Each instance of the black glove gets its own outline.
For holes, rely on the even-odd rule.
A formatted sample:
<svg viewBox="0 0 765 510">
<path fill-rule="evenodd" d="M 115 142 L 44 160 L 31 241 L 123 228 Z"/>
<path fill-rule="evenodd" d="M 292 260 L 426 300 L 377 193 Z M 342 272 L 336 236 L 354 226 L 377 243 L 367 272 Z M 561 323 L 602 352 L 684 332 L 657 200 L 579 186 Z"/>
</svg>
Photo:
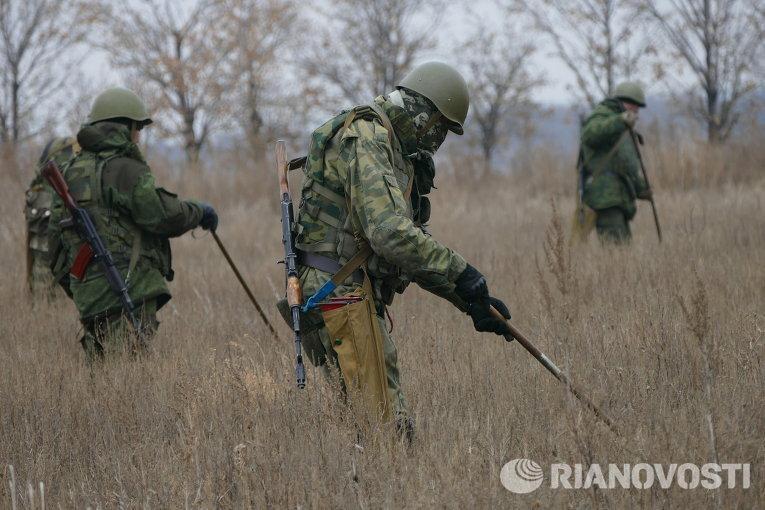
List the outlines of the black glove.
<svg viewBox="0 0 765 510">
<path fill-rule="evenodd" d="M 205 230 L 210 230 L 214 232 L 216 231 L 218 224 L 218 216 L 216 212 L 212 206 L 203 202 L 202 206 L 203 210 L 203 215 L 198 225 Z"/>
<path fill-rule="evenodd" d="M 478 301 L 468 304 L 468 315 L 472 318 L 476 331 L 483 332 L 491 332 L 501 336 L 510 335 L 510 331 L 507 321 L 511 318 L 510 313 L 507 307 L 501 300 L 490 296 L 485 300 Z M 490 306 L 494 308 L 503 316 L 505 320 L 497 318 L 491 311 Z"/>
<path fill-rule="evenodd" d="M 507 321 L 511 318 L 508 308 L 502 301 L 489 295 L 485 277 L 473 267 L 468 264 L 465 270 L 460 275 L 455 283 L 455 294 L 467 304 L 467 313 L 472 318 L 476 331 L 483 332 L 491 332 L 502 336 L 511 334 Z M 491 311 L 492 306 L 507 320 L 498 319 Z"/>
<path fill-rule="evenodd" d="M 468 263 L 464 271 L 460 274 L 455 282 L 455 292 L 459 298 L 468 303 L 481 299 L 488 298 L 489 295 L 485 277 Z"/>
</svg>

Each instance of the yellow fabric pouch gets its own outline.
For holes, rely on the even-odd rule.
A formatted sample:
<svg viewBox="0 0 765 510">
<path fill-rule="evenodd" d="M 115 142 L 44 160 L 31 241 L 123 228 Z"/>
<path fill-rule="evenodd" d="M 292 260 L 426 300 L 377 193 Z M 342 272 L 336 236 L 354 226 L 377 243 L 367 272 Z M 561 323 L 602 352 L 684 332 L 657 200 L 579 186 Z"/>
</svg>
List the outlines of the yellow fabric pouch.
<svg viewBox="0 0 765 510">
<path fill-rule="evenodd" d="M 584 243 L 588 240 L 590 234 L 595 227 L 597 217 L 597 213 L 586 204 L 582 204 L 577 206 L 574 212 L 571 231 L 570 244 L 573 246 Z"/>
<path fill-rule="evenodd" d="M 373 302 L 365 292 L 360 289 L 358 293 L 332 299 L 326 304 L 321 306 L 323 319 L 330 336 L 332 347 L 337 355 L 344 382 L 352 404 L 367 414 L 367 418 L 373 423 L 390 420 L 391 414 L 391 404 L 388 397 L 383 342 L 383 338 Z"/>
</svg>

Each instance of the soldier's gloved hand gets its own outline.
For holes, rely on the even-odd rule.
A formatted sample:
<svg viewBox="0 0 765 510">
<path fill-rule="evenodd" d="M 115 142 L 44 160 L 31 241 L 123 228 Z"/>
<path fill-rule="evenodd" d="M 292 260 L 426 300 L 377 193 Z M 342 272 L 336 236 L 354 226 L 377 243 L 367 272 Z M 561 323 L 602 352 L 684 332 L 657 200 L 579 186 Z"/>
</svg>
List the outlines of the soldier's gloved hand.
<svg viewBox="0 0 765 510">
<path fill-rule="evenodd" d="M 508 308 L 502 301 L 489 295 L 488 288 L 485 277 L 469 263 L 466 268 L 460 275 L 455 283 L 455 294 L 467 304 L 468 308 L 467 313 L 472 319 L 476 330 L 480 332 L 492 332 L 499 335 L 509 335 L 510 331 L 506 321 L 511 318 Z M 492 306 L 507 320 L 502 320 L 491 313 Z"/>
<path fill-rule="evenodd" d="M 631 110 L 627 110 L 621 113 L 621 117 L 624 122 L 629 128 L 633 128 L 637 121 L 638 117 L 638 113 Z"/>
<path fill-rule="evenodd" d="M 216 212 L 212 206 L 203 202 L 202 206 L 203 210 L 203 215 L 200 221 L 199 226 L 206 230 L 216 231 L 218 224 L 218 216 Z"/>
<path fill-rule="evenodd" d="M 490 296 L 486 299 L 473 302 L 468 304 L 468 314 L 473 321 L 475 330 L 479 332 L 491 332 L 501 336 L 510 335 L 510 331 L 507 321 L 511 318 L 510 313 L 506 305 L 499 299 Z M 504 320 L 497 317 L 492 313 L 490 307 L 495 308 L 504 318 Z"/>
</svg>

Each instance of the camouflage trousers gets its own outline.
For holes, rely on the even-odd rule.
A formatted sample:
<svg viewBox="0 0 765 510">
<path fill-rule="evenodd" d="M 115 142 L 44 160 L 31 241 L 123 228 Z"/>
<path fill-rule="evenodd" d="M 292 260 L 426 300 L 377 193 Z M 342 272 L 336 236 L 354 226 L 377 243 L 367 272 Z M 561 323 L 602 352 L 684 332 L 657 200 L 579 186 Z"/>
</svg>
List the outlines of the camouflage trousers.
<svg viewBox="0 0 765 510">
<path fill-rule="evenodd" d="M 129 320 L 123 313 L 119 313 L 106 316 L 100 316 L 83 321 L 83 325 L 85 332 L 80 342 L 85 352 L 88 363 L 128 353 L 131 355 L 148 354 L 150 346 L 146 342 L 150 341 L 156 332 L 159 324 L 156 317 L 157 309 L 156 298 L 144 302 L 136 311 L 137 318 L 141 324 L 143 335 L 143 342 L 139 341 Z"/>
<path fill-rule="evenodd" d="M 596 210 L 596 230 L 600 241 L 606 244 L 621 244 L 628 243 L 631 238 L 631 232 L 629 223 L 623 211 L 618 207 Z"/>
<path fill-rule="evenodd" d="M 385 363 L 388 396 L 391 403 L 393 414 L 399 426 L 410 426 L 406 423 L 409 419 L 409 409 L 401 387 L 396 347 L 388 330 L 384 319 L 375 315 L 378 324 L 383 337 L 383 351 Z M 303 335 L 303 346 L 307 356 L 315 366 L 322 367 L 323 371 L 327 377 L 331 377 L 332 372 L 330 367 L 339 368 L 337 355 L 332 346 L 332 341 L 328 331 L 324 326 Z"/>
</svg>

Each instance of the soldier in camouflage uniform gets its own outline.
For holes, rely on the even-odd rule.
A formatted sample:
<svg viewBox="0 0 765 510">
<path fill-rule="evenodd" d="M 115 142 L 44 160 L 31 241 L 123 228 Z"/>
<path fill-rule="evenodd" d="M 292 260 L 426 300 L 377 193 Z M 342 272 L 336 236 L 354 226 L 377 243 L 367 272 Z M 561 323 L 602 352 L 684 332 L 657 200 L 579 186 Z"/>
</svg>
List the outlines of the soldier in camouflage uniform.
<svg viewBox="0 0 765 510">
<path fill-rule="evenodd" d="M 367 242 L 373 252 L 364 269 L 370 278 L 379 329 L 382 333 L 387 393 L 398 430 L 411 438 L 413 423 L 401 387 L 396 348 L 383 319 L 385 307 L 413 281 L 432 293 L 450 301 L 472 317 L 476 330 L 508 334 L 507 324 L 489 313 L 492 305 L 509 319 L 509 311 L 501 301 L 490 296 L 485 278 L 460 255 L 432 238 L 424 228 L 431 212 L 427 195 L 432 188 L 435 171 L 432 157 L 450 131 L 461 135 L 469 104 L 466 82 L 456 70 L 443 63 L 431 62 L 419 66 L 403 79 L 392 94 L 377 97 L 373 103 L 343 112 L 312 133 L 295 232 L 304 296 L 311 296 Z M 337 355 L 319 312 L 311 311 L 303 316 L 303 338 L 307 355 L 315 366 L 337 365 Z M 364 280 L 362 271 L 357 271 L 333 292 L 337 296 L 359 292 Z M 282 300 L 279 307 L 286 320 L 289 315 Z"/>
<path fill-rule="evenodd" d="M 26 192 L 25 213 L 27 232 L 27 281 L 30 291 L 35 298 L 41 297 L 52 298 L 55 289 L 53 279 L 49 267 L 48 226 L 51 213 L 52 200 L 55 193 L 41 174 L 41 168 L 51 159 L 60 166 L 64 165 L 71 157 L 80 150 L 74 138 L 54 138 L 47 143 L 39 159 L 34 178 Z"/>
<path fill-rule="evenodd" d="M 642 176 L 637 150 L 630 133 L 637 121 L 639 109 L 646 106 L 644 92 L 638 83 L 626 82 L 617 86 L 613 96 L 602 101 L 586 120 L 581 133 L 581 156 L 584 163 L 584 203 L 596 212 L 596 230 L 601 241 L 611 243 L 626 243 L 631 237 L 629 223 L 636 214 L 636 199 L 651 199 L 651 192 Z"/>
<path fill-rule="evenodd" d="M 169 238 L 176 237 L 198 226 L 215 231 L 218 219 L 213 207 L 200 202 L 179 199 L 176 195 L 156 185 L 154 177 L 138 146 L 140 130 L 152 122 L 141 99 L 128 89 L 114 88 L 105 91 L 96 98 L 88 120 L 77 134 L 77 140 L 82 150 L 65 168 L 65 178 L 74 199 L 89 212 L 98 231 L 125 281 L 147 338 L 157 329 L 156 312 L 171 298 L 166 282 L 173 279 Z M 85 332 L 81 342 L 89 360 L 114 352 L 129 350 L 135 353 L 142 347 L 134 343 L 131 327 L 123 314 L 119 298 L 109 287 L 98 263 L 91 261 L 80 278 L 70 273 L 84 244 L 74 230 L 61 225 L 60 221 L 68 216 L 60 198 L 56 196 L 51 217 L 50 235 L 53 273 L 77 307 Z"/>
</svg>

